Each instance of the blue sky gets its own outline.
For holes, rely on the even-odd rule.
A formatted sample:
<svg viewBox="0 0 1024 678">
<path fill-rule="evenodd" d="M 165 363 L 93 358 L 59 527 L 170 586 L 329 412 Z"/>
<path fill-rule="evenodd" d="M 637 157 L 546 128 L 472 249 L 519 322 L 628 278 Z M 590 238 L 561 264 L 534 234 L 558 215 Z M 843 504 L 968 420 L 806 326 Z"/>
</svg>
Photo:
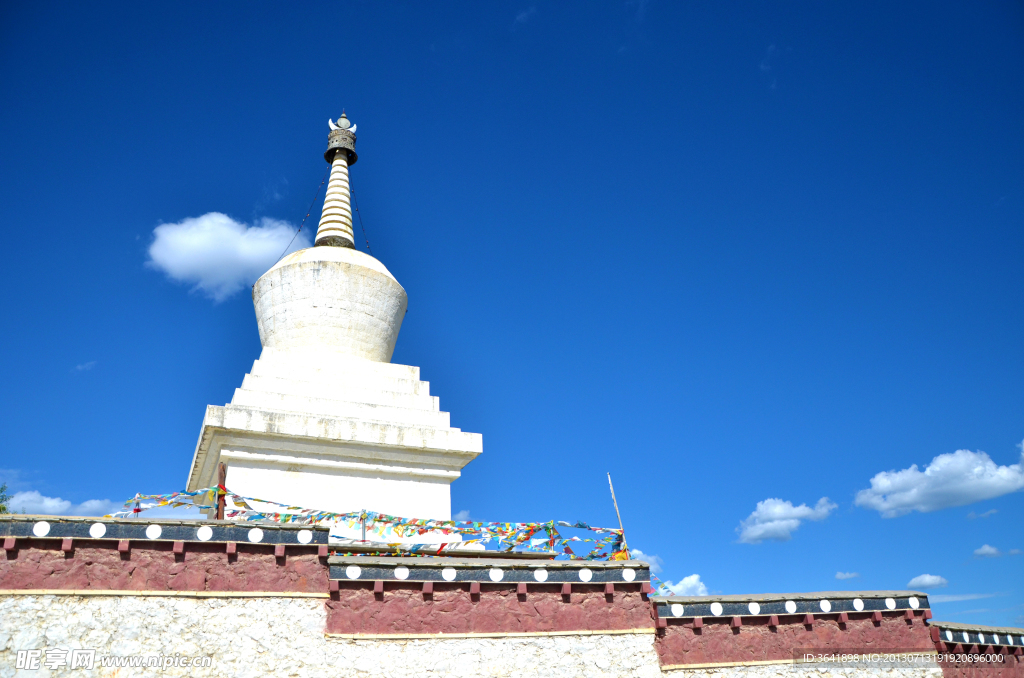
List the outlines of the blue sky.
<svg viewBox="0 0 1024 678">
<path fill-rule="evenodd" d="M 345 109 L 359 128 L 359 159 L 351 178 L 372 250 L 407 289 L 411 301 L 393 361 L 419 366 L 456 427 L 484 434 L 484 452 L 453 486 L 453 507 L 481 520 L 566 519 L 615 524 L 604 473 L 612 472 L 630 545 L 656 557 L 665 580 L 723 593 L 902 588 L 924 574 L 939 619 L 1024 626 L 1024 529 L 1024 350 L 1024 12 L 1019 3 L 650 3 L 394 3 L 4 4 L 0 9 L 0 215 L 4 244 L 0 469 L 22 504 L 85 513 L 136 493 L 182 490 L 206 405 L 227 403 L 260 349 L 248 287 L 264 260 L 237 254 L 240 234 L 290 234 L 300 222 L 323 175 L 326 120 Z M 229 244 L 178 262 L 178 280 L 149 260 L 155 227 L 226 214 Z"/>
</svg>

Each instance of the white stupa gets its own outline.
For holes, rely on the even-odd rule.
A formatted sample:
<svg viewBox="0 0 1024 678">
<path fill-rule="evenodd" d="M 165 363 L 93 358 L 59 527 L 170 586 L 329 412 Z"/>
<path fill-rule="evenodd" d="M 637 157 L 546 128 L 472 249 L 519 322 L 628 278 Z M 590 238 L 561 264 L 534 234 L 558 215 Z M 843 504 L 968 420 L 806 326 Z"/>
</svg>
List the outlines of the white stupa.
<svg viewBox="0 0 1024 678">
<path fill-rule="evenodd" d="M 263 351 L 227 406 L 208 405 L 188 480 L 189 491 L 217 484 L 219 463 L 225 463 L 227 488 L 241 495 L 336 512 L 368 510 L 406 517 L 451 519 L 450 483 L 459 477 L 462 468 L 482 452 L 482 436 L 451 427 L 449 414 L 439 410 L 439 398 L 429 395 L 429 383 L 419 380 L 419 368 L 390 363 L 407 304 L 406 292 L 380 261 L 354 249 L 347 168 L 356 162 L 355 129 L 344 115 L 331 128 L 326 159 L 333 166 L 314 247 L 288 254 L 255 282 L 252 294 Z"/>
</svg>

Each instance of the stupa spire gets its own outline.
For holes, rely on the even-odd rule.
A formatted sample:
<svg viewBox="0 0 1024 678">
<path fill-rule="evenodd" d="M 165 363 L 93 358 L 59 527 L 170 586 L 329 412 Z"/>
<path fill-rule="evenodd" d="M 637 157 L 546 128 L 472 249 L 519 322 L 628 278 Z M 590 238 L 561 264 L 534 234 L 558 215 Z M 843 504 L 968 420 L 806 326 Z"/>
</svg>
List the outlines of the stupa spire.
<svg viewBox="0 0 1024 678">
<path fill-rule="evenodd" d="M 324 155 L 325 159 L 332 167 L 321 218 L 315 240 L 315 246 L 329 246 L 354 248 L 354 242 L 348 171 L 348 167 L 356 162 L 358 157 L 355 151 L 356 126 L 351 123 L 343 111 L 337 122 L 329 120 L 328 148 Z"/>
</svg>

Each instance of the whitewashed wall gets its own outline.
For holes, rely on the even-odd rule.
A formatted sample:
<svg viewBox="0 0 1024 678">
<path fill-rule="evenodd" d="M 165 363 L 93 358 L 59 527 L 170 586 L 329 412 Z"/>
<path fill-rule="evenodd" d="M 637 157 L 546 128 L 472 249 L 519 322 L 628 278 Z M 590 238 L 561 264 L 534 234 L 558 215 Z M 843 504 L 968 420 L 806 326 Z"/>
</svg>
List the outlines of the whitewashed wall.
<svg viewBox="0 0 1024 678">
<path fill-rule="evenodd" d="M 543 636 L 522 637 L 386 640 L 359 640 L 325 637 L 324 599 L 248 598 L 190 598 L 123 596 L 20 595 L 0 597 L 0 676 L 59 676 L 80 677 L 107 675 L 97 670 L 15 671 L 17 650 L 55 648 L 96 648 L 100 654 L 123 655 L 181 654 L 213 657 L 211 669 L 171 669 L 144 674 L 166 676 L 226 676 L 244 678 L 263 676 L 339 677 L 544 676 L 563 678 L 590 676 L 660 676 L 652 634 Z M 119 675 L 137 675 L 127 669 Z"/>
<path fill-rule="evenodd" d="M 673 670 L 662 674 L 655 652 L 653 633 L 372 640 L 324 636 L 326 611 L 323 598 L 196 598 L 156 596 L 0 595 L 0 678 L 64 676 L 84 678 L 95 676 L 295 677 L 465 677 L 490 676 L 567 678 L 599 676 L 646 677 L 669 675 L 690 678 L 941 678 L 940 668 L 874 670 L 834 669 L 817 665 L 785 665 Z M 96 649 L 99 655 L 171 655 L 210 656 L 214 665 L 205 669 L 132 670 L 110 671 L 74 669 L 19 671 L 15 668 L 18 649 Z"/>
</svg>

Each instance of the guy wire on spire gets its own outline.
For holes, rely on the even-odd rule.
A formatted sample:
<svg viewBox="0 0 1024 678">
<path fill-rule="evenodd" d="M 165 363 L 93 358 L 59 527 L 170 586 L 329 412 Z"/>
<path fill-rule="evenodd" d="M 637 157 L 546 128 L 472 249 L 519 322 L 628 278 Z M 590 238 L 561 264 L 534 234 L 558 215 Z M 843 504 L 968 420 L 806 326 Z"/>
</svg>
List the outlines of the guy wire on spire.
<svg viewBox="0 0 1024 678">
<path fill-rule="evenodd" d="M 276 265 L 285 255 L 299 233 L 302 229 L 312 210 L 313 206 L 315 203 L 331 168 L 332 167 L 328 166 L 308 209 L 306 214 L 302 220 L 298 229 L 281 254 L 275 262 Z"/>
</svg>

